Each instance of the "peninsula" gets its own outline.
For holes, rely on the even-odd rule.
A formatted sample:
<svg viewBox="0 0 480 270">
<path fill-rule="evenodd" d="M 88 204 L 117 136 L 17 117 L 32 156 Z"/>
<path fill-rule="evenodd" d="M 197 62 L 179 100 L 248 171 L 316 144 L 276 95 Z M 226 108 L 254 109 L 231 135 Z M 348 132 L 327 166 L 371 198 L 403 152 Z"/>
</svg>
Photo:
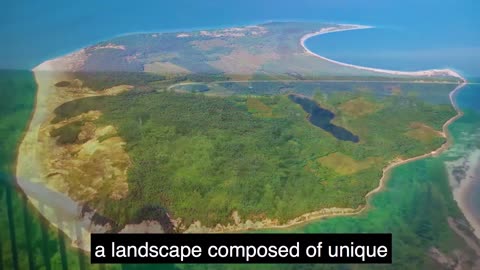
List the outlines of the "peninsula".
<svg viewBox="0 0 480 270">
<path fill-rule="evenodd" d="M 342 63 L 314 54 L 303 43 L 309 37 L 330 32 L 363 29 L 367 26 L 288 22 L 192 32 L 135 34 L 115 38 L 40 64 L 34 70 L 38 87 L 35 110 L 20 148 L 17 163 L 17 182 L 44 217 L 67 234 L 76 246 L 88 251 L 90 232 L 220 232 L 291 226 L 314 219 L 336 215 L 351 215 L 367 209 L 366 198 L 383 187 L 390 168 L 408 161 L 439 153 L 447 144 L 446 124 L 460 113 L 452 104 L 453 93 L 466 83 L 461 76 L 450 70 L 402 72 L 369 68 Z"/>
</svg>

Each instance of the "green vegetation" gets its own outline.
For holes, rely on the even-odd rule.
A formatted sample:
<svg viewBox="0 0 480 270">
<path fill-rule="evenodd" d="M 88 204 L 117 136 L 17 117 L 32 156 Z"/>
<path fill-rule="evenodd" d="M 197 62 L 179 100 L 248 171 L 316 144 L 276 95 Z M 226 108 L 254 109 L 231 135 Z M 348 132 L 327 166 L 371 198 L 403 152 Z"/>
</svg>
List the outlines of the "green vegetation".
<svg viewBox="0 0 480 270">
<path fill-rule="evenodd" d="M 129 85 L 142 86 L 157 81 L 161 81 L 165 79 L 165 77 L 157 74 L 146 73 L 142 72 L 78 72 L 74 75 L 83 82 L 83 86 L 91 89 L 95 91 L 100 91 L 114 86 L 126 84 Z"/>
<path fill-rule="evenodd" d="M 338 233 L 355 232 L 391 232 L 393 236 L 394 256 L 392 265 L 378 265 L 377 269 L 442 269 L 430 259 L 426 252 L 434 245 L 447 254 L 460 251 L 469 255 L 469 249 L 465 247 L 465 242 L 449 229 L 446 220 L 448 216 L 459 218 L 463 217 L 452 198 L 451 192 L 442 163 L 443 159 L 451 158 L 451 151 L 448 156 L 417 161 L 397 168 L 393 172 L 386 191 L 376 195 L 372 200 L 373 209 L 359 216 L 334 218 L 314 222 L 308 225 L 296 228 L 294 232 L 303 233 L 334 232 Z M 48 225 L 28 203 L 23 195 L 11 185 L 14 181 L 12 168 L 15 158 L 15 148 L 27 123 L 34 102 L 35 84 L 30 72 L 3 72 L 0 76 L 1 87 L 5 90 L 0 109 L 2 115 L 0 127 L 1 145 L 0 157 L 2 172 L 0 176 L 0 228 L 0 268 L 7 269 L 95 269 L 238 269 L 251 269 L 253 265 L 180 265 L 176 267 L 169 265 L 91 265 L 87 255 L 79 250 L 71 247 L 71 241 L 56 229 Z M 463 136 L 459 134 L 473 134 L 478 131 L 480 116 L 474 111 L 466 111 L 466 115 L 453 124 L 451 128 L 456 144 L 478 146 L 477 140 L 468 135 Z M 304 265 L 305 269 L 371 269 L 371 265 Z M 260 269 L 298 269 L 300 265 L 254 265 Z"/>
<path fill-rule="evenodd" d="M 88 256 L 82 251 L 72 247 L 71 242 L 58 229 L 54 228 L 45 221 L 27 199 L 25 195 L 15 187 L 14 166 L 16 158 L 16 148 L 26 127 L 33 108 L 36 86 L 31 72 L 25 71 L 0 71 L 0 87 L 3 91 L 0 103 L 0 150 L 0 199 L 0 269 L 43 269 L 47 270 L 58 269 L 103 269 L 98 265 L 90 265 Z M 114 269 L 113 265 L 110 269 Z"/>
<path fill-rule="evenodd" d="M 67 81 L 62 81 L 58 82 L 54 85 L 57 87 L 67 87 L 71 85 L 71 83 Z"/>
<path fill-rule="evenodd" d="M 81 80 L 83 87 L 87 87 L 95 91 L 101 91 L 119 85 L 132 85 L 145 91 L 156 89 L 157 90 L 164 90 L 169 86 L 176 83 L 185 82 L 202 82 L 206 83 L 216 81 L 224 81 L 230 79 L 221 74 L 209 74 L 205 75 L 199 74 L 190 74 L 170 76 L 143 72 L 76 72 L 71 75 Z M 203 92 L 208 91 L 208 86 L 201 84 L 194 85 L 187 91 L 198 92 Z M 71 85 L 71 82 L 61 81 L 56 84 L 57 87 L 63 87 Z"/>
<path fill-rule="evenodd" d="M 351 157 L 341 153 L 336 152 L 320 158 L 316 160 L 319 166 L 324 166 L 324 167 L 332 169 L 337 173 L 341 175 L 349 175 L 369 168 L 376 162 L 382 162 L 382 158 L 374 158 L 370 157 L 362 161 L 358 161 L 351 158 Z"/>
<path fill-rule="evenodd" d="M 55 110 L 56 122 L 92 110 L 102 110 L 103 116 L 98 120 L 102 124 L 113 124 L 118 130 L 120 136 L 127 142 L 126 149 L 133 163 L 128 175 L 129 196 L 112 204 L 105 193 L 92 203 L 102 214 L 124 224 L 138 217 L 145 207 L 165 209 L 173 219 L 180 217 L 187 225 L 196 220 L 210 226 L 220 223 L 232 222 L 231 215 L 234 210 L 238 211 L 242 218 L 259 219 L 266 217 L 275 218 L 284 221 L 308 212 L 329 207 L 356 207 L 365 204 L 364 195 L 378 185 L 382 170 L 388 163 L 397 158 L 406 158 L 422 154 L 437 148 L 445 141 L 442 137 L 423 142 L 406 135 L 413 121 L 421 122 L 438 130 L 445 121 L 455 114 L 451 106 L 427 103 L 411 95 L 393 95 L 380 98 L 368 91 L 316 92 L 315 98 L 323 107 L 330 108 L 338 115 L 334 120 L 361 137 L 359 143 L 340 141 L 307 121 L 305 112 L 285 95 L 255 96 L 232 96 L 224 97 L 166 91 L 148 93 L 134 90 L 118 96 L 86 98 L 66 103 Z M 351 106 L 343 112 L 341 104 L 349 104 L 362 99 L 362 104 L 373 104 L 377 110 L 353 116 Z M 354 169 L 346 171 L 337 168 L 342 164 L 356 165 Z M 296 85 L 292 83 L 292 89 L 302 92 L 302 84 Z M 332 157 L 339 158 L 341 162 L 330 162 Z"/>
<path fill-rule="evenodd" d="M 358 99 L 353 99 L 346 102 L 340 105 L 340 109 L 343 113 L 348 114 L 353 117 L 357 116 L 361 116 L 373 113 L 374 112 L 381 108 L 376 104 L 368 101 L 363 98 L 356 98 Z"/>
<path fill-rule="evenodd" d="M 250 97 L 246 99 L 246 104 L 249 112 L 255 115 L 257 115 L 261 117 L 272 117 L 272 109 L 261 101 L 261 100 L 257 98 Z"/>
<path fill-rule="evenodd" d="M 69 123 L 59 128 L 55 129 L 50 132 L 51 137 L 57 137 L 57 143 L 62 144 L 70 144 L 74 143 L 77 139 L 83 125 L 83 121 L 76 121 Z"/>
<path fill-rule="evenodd" d="M 257 80 L 275 80 L 282 79 L 305 80 L 335 79 L 344 80 L 352 78 L 363 81 L 368 80 L 395 81 L 411 81 L 413 77 L 383 74 L 346 67 L 342 67 L 306 54 L 299 44 L 301 37 L 308 33 L 315 32 L 322 28 L 336 26 L 331 24 L 308 22 L 287 22 L 277 24 L 267 23 L 255 28 L 220 29 L 190 32 L 185 37 L 178 37 L 179 33 L 134 34 L 115 38 L 85 49 L 88 54 L 81 71 L 86 74 L 82 80 L 91 75 L 95 77 L 97 73 L 103 73 L 99 81 L 110 80 L 109 73 L 134 73 L 128 75 L 134 77 L 147 71 L 156 72 L 160 76 L 171 76 L 171 71 L 177 70 L 192 73 L 186 76 L 201 76 L 202 80 L 193 79 L 192 81 L 203 82 L 225 80 L 239 78 Z M 431 81 L 458 82 L 458 78 L 443 76 L 429 77 L 416 77 L 417 81 Z M 128 76 L 117 76 L 118 84 L 130 84 L 138 86 L 135 78 L 126 80 Z M 98 46 L 115 45 L 122 49 L 98 49 Z M 150 74 L 137 76 L 147 76 L 142 84 L 148 84 Z M 213 74 L 224 79 L 206 80 L 206 77 L 214 78 Z M 158 65 L 168 68 L 155 69 L 150 67 Z M 95 83 L 88 82 L 87 85 L 97 85 L 98 79 Z M 176 67 L 171 70 L 167 67 Z"/>
</svg>

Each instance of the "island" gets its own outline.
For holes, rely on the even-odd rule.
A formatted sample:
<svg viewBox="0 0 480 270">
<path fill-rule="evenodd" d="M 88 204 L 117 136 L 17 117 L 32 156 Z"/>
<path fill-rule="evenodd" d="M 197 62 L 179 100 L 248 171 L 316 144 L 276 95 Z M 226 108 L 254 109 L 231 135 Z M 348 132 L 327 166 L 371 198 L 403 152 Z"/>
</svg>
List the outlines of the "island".
<svg viewBox="0 0 480 270">
<path fill-rule="evenodd" d="M 367 208 L 369 196 L 382 189 L 390 168 L 411 160 L 437 154 L 447 146 L 446 125 L 460 114 L 452 104 L 452 96 L 466 81 L 451 69 L 403 72 L 360 67 L 342 63 L 317 55 L 306 48 L 304 42 L 309 37 L 336 31 L 359 30 L 367 26 L 302 22 L 273 22 L 260 25 L 188 32 L 132 34 L 115 38 L 40 64 L 34 70 L 38 88 L 34 113 L 19 149 L 16 172 L 18 184 L 46 219 L 67 234 L 76 246 L 87 251 L 90 247 L 90 232 L 180 232 L 227 232 L 291 226 L 323 217 L 358 214 Z"/>
</svg>

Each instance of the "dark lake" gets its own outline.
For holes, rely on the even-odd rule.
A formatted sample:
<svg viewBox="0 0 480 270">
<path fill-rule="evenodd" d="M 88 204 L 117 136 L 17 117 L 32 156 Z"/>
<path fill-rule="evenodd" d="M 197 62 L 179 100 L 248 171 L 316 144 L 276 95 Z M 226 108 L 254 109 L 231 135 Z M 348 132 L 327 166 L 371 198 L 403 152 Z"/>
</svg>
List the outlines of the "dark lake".
<svg viewBox="0 0 480 270">
<path fill-rule="evenodd" d="M 336 138 L 340 140 L 346 141 L 350 141 L 355 143 L 359 142 L 359 137 L 355 135 L 349 131 L 341 127 L 335 125 L 330 122 L 335 116 L 335 114 L 328 110 L 320 107 L 316 102 L 306 97 L 295 95 L 291 94 L 293 95 L 289 95 L 289 99 L 298 104 L 303 108 L 303 110 L 309 114 L 308 118 L 309 122 L 318 127 L 330 133 Z"/>
</svg>

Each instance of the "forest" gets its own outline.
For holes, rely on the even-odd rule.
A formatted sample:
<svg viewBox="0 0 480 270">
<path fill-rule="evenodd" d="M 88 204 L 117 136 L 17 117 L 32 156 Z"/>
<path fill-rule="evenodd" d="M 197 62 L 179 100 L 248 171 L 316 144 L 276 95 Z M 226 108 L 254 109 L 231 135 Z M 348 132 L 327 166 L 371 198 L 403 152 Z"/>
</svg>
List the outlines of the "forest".
<svg viewBox="0 0 480 270">
<path fill-rule="evenodd" d="M 344 207 L 355 208 L 365 204 L 364 195 L 377 186 L 384 167 L 390 162 L 427 153 L 439 147 L 446 140 L 440 136 L 430 136 L 428 140 L 415 138 L 409 132 L 420 123 L 439 132 L 442 124 L 456 113 L 450 105 L 429 103 L 411 94 L 391 95 L 381 97 L 368 91 L 339 91 L 323 92 L 318 88 L 312 98 L 319 104 L 335 113 L 333 122 L 346 128 L 359 136 L 359 143 L 338 140 L 329 133 L 311 124 L 307 119 L 307 114 L 300 106 L 289 99 L 287 94 L 214 96 L 201 93 L 180 93 L 173 91 L 148 92 L 136 90 L 116 96 L 84 98 L 66 103 L 56 109 L 54 123 L 91 110 L 102 110 L 103 116 L 95 122 L 101 125 L 114 125 L 126 143 L 126 150 L 133 164 L 128 173 L 129 192 L 127 198 L 112 203 L 107 193 L 97 197 L 91 204 L 102 214 L 123 224 L 149 216 L 156 216 L 145 209 L 160 209 L 173 218 L 181 218 L 183 223 L 188 225 L 197 220 L 208 226 L 232 222 L 231 213 L 236 210 L 243 219 L 260 220 L 268 217 L 283 222 L 308 212 L 331 207 Z M 56 130 L 54 136 L 69 139 L 75 126 Z M 373 109 L 363 110 L 355 114 L 351 102 L 365 106 L 371 105 Z"/>
</svg>

